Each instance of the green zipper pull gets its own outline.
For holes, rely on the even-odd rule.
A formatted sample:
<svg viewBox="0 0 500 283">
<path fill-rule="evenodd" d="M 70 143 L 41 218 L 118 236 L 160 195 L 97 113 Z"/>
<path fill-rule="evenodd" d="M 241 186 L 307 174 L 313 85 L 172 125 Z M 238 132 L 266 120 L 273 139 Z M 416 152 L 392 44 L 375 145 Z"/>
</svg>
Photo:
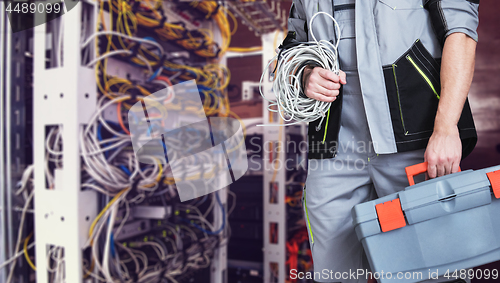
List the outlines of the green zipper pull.
<svg viewBox="0 0 500 283">
<path fill-rule="evenodd" d="M 309 218 L 306 202 L 306 192 L 304 189 L 304 206 L 306 214 L 306 219 L 310 234 L 311 239 L 311 243 L 314 243 L 313 233 L 312 232 Z"/>
<path fill-rule="evenodd" d="M 401 105 L 401 101 L 400 96 L 398 83 L 397 79 L 396 70 L 397 65 L 396 64 L 392 64 L 393 73 L 396 87 L 397 94 L 398 100 L 399 111 L 402 124 L 403 128 L 405 132 L 405 136 L 408 132 L 407 133 L 406 128 L 404 122 L 403 113 Z"/>
<path fill-rule="evenodd" d="M 432 83 L 428 77 L 415 62 L 410 55 L 407 55 L 406 57 L 409 62 L 411 63 L 424 79 L 431 88 L 434 93 L 438 99 L 440 99 L 440 95 L 438 93 Z"/>
<path fill-rule="evenodd" d="M 323 145 L 326 139 L 327 132 L 329 119 L 330 112 L 330 108 L 329 107 L 327 114 L 327 119 L 324 131 L 324 135 L 322 143 Z"/>
</svg>

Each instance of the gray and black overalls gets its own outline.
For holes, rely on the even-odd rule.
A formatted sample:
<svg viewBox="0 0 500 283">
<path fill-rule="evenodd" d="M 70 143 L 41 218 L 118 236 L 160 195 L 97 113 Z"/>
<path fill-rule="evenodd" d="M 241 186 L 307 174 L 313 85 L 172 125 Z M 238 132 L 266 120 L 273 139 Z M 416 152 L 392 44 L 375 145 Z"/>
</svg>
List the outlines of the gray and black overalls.
<svg viewBox="0 0 500 283">
<path fill-rule="evenodd" d="M 330 40 L 336 38 L 332 21 L 325 16 L 318 16 L 311 28 L 308 23 L 315 13 L 321 11 L 333 14 L 341 29 L 339 48 L 340 67 L 347 75 L 347 84 L 342 87 L 340 96 L 331 106 L 329 120 L 318 127 L 320 120 L 309 123 L 308 175 L 303 194 L 304 213 L 307 223 L 315 272 L 333 274 L 369 269 L 365 254 L 352 225 L 351 209 L 355 205 L 402 190 L 409 185 L 403 168 L 423 162 L 425 149 L 432 131 L 439 98 L 440 86 L 440 59 L 445 37 L 452 33 L 461 31 L 477 41 L 478 5 L 475 1 L 457 0 L 294 0 L 289 19 L 289 31 L 296 31 L 298 41 L 312 40 L 311 29 L 318 39 Z M 477 140 L 474 124 L 468 102 L 466 102 L 459 125 L 464 157 L 472 151 Z M 322 277 L 314 280 L 320 282 L 366 282 L 366 279 L 338 279 Z"/>
</svg>

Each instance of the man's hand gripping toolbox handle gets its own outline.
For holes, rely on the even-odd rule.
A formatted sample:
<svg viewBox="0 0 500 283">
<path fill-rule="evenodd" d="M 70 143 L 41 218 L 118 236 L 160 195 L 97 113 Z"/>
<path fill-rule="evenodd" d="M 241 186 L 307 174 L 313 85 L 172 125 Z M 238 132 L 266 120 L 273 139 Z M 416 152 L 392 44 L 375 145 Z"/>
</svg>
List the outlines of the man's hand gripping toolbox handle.
<svg viewBox="0 0 500 283">
<path fill-rule="evenodd" d="M 454 189 L 450 191 L 444 190 L 436 190 L 446 185 L 436 186 L 436 181 L 450 183 L 450 178 L 445 178 L 431 182 L 432 186 L 425 186 L 416 191 L 411 190 L 402 192 L 399 197 L 393 200 L 378 204 L 375 206 L 380 226 L 382 232 L 387 232 L 401 228 L 406 226 L 406 222 L 413 224 L 457 212 L 484 205 L 491 202 L 491 197 L 490 192 L 482 190 L 469 195 L 465 198 L 456 199 L 457 194 Z M 500 199 L 500 170 L 485 172 L 486 168 L 473 173 L 472 171 L 468 174 L 478 174 L 486 177 L 480 173 L 486 173 L 488 181 L 496 198 Z M 414 176 L 427 172 L 428 163 L 425 162 L 411 166 L 405 168 L 409 183 L 412 187 L 415 183 Z M 408 199 L 415 199 L 415 193 L 420 194 L 420 198 L 424 197 L 429 199 L 424 207 L 414 204 L 410 210 L 403 211 L 401 199 L 408 201 Z M 456 183 L 463 184 L 464 178 L 469 179 L 471 175 L 460 175 L 459 179 L 454 181 L 456 188 L 460 191 L 460 186 Z M 470 185 L 466 182 L 464 188 Z M 406 194 L 414 194 L 410 197 Z M 438 199 L 439 202 L 432 202 Z M 486 185 L 483 181 L 482 186 Z M 433 197 L 436 193 L 438 195 Z"/>
<path fill-rule="evenodd" d="M 427 172 L 428 164 L 428 162 L 424 162 L 422 163 L 406 167 L 405 169 L 409 184 L 411 186 L 415 185 L 414 176 L 425 173 Z M 486 174 L 491 184 L 491 187 L 494 194 L 497 199 L 500 199 L 500 170 L 496 170 L 498 171 L 493 171 Z M 461 170 L 459 166 L 459 168 L 459 173 Z"/>
<path fill-rule="evenodd" d="M 429 162 L 424 162 L 422 163 L 406 167 L 405 169 L 409 184 L 411 186 L 415 185 L 414 176 L 416 176 L 420 174 L 427 173 L 428 163 Z M 458 168 L 459 172 L 461 171 L 460 167 Z"/>
</svg>

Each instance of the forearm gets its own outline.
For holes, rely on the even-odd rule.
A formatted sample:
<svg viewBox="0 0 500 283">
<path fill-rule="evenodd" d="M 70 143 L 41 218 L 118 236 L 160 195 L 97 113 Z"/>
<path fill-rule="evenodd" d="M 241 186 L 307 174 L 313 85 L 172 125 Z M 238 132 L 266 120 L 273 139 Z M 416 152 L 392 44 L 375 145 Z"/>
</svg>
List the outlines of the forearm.
<svg viewBox="0 0 500 283">
<path fill-rule="evenodd" d="M 457 125 L 461 115 L 471 84 L 474 70 L 476 41 L 462 33 L 453 33 L 447 37 L 444 45 L 441 68 L 441 92 L 439 104 L 435 120 L 434 131 L 429 140 L 425 154 L 425 159 L 428 163 L 428 176 L 432 178 L 458 172 L 462 153 L 462 146 Z"/>
<path fill-rule="evenodd" d="M 475 52 L 477 43 L 473 39 L 462 33 L 454 33 L 447 37 L 443 50 L 441 69 L 441 92 L 439 105 L 435 120 L 434 132 L 443 132 L 443 133 L 455 130 L 461 115 L 463 107 L 469 91 L 473 77 L 475 60 Z"/>
</svg>

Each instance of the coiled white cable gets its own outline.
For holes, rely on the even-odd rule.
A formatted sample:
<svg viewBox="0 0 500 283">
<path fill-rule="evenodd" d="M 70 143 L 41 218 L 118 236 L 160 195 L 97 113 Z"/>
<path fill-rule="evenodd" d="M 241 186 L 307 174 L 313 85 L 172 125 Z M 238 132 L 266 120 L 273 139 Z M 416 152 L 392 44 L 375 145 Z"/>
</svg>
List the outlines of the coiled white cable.
<svg viewBox="0 0 500 283">
<path fill-rule="evenodd" d="M 268 109 L 271 112 L 278 112 L 281 118 L 286 122 L 296 121 L 285 125 L 293 125 L 302 122 L 311 122 L 321 118 L 323 120 L 332 102 L 323 102 L 305 96 L 301 96 L 302 90 L 301 80 L 304 69 L 309 65 L 316 65 L 339 74 L 338 53 L 338 46 L 340 39 L 340 28 L 336 20 L 329 14 L 325 12 L 318 12 L 310 19 L 311 34 L 314 41 L 302 43 L 296 46 L 283 50 L 268 63 L 261 77 L 260 84 L 260 92 L 263 98 L 270 102 Z M 337 38 L 335 44 L 325 40 L 318 41 L 315 36 L 312 28 L 314 19 L 321 14 L 326 15 L 333 21 L 337 31 Z M 271 64 L 276 61 L 277 63 L 273 84 L 273 91 L 276 97 L 276 101 L 267 99 L 262 92 L 262 84 L 265 76 L 268 72 Z M 278 109 L 273 109 L 276 105 Z"/>
</svg>

